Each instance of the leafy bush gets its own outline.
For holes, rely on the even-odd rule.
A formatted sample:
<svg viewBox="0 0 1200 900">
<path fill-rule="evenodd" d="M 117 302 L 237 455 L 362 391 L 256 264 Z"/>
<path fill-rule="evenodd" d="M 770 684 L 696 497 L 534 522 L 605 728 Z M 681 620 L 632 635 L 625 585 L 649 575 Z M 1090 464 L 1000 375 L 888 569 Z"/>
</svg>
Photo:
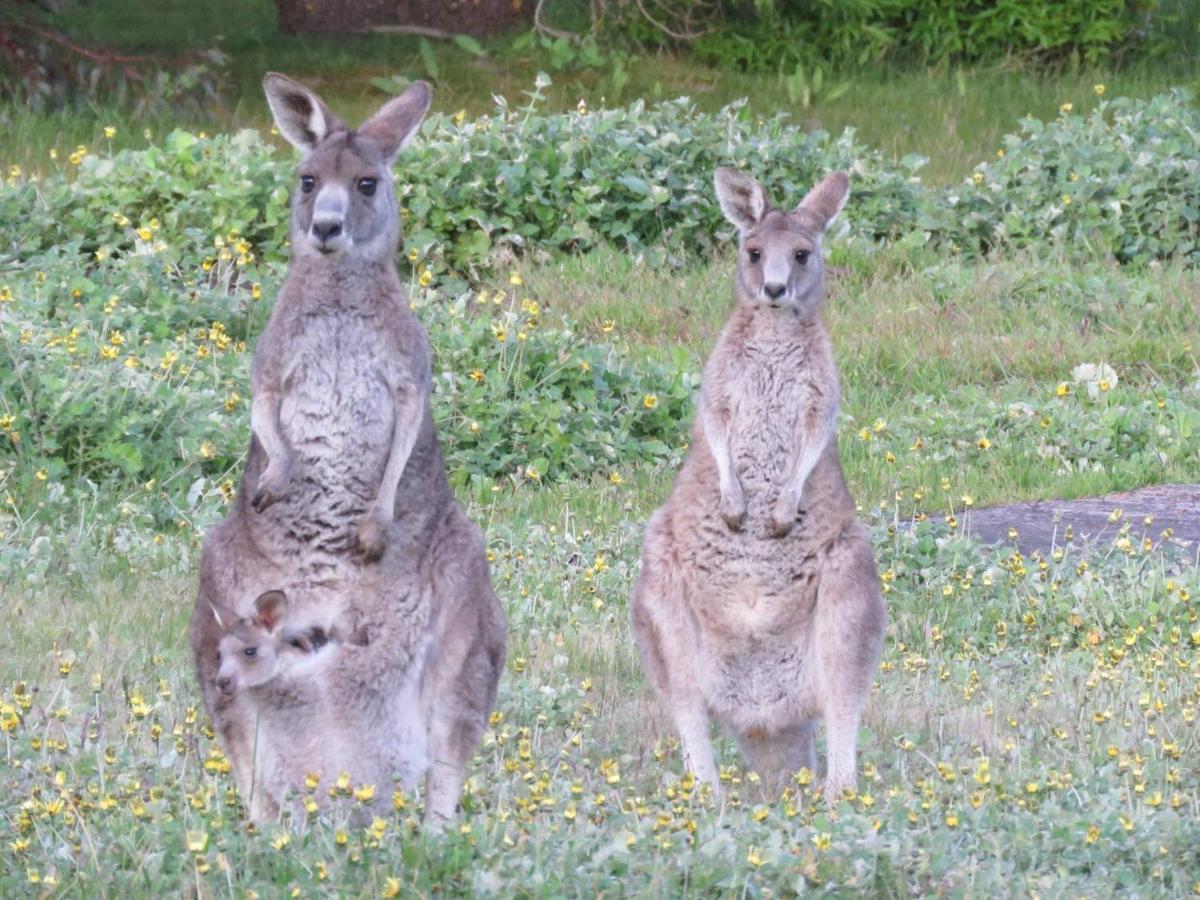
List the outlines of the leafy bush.
<svg viewBox="0 0 1200 900">
<path fill-rule="evenodd" d="M 663 247 L 677 253 L 692 252 L 730 234 L 713 196 L 712 173 L 718 164 L 733 164 L 756 172 L 777 198 L 797 200 L 817 179 L 834 168 L 852 168 L 856 184 L 848 214 L 852 229 L 872 237 L 895 236 L 915 225 L 922 200 L 915 156 L 895 166 L 856 142 L 850 129 L 836 139 L 822 132 L 807 133 L 781 117 L 755 121 L 742 103 L 714 115 L 705 115 L 681 99 L 648 108 L 642 103 L 605 111 L 544 114 L 500 104 L 495 115 L 471 121 L 435 116 L 400 165 L 406 236 L 434 268 L 476 273 L 515 250 L 577 248 L 605 241 L 640 250 Z M 202 138 L 176 131 L 162 145 L 103 157 L 82 149 L 71 157 L 67 171 L 36 184 L 19 180 L 0 190 L 0 246 L 23 255 L 74 243 L 87 253 L 118 255 L 138 251 L 140 230 L 151 227 L 172 262 L 192 264 L 220 256 L 211 236 L 236 229 L 252 254 L 274 261 L 283 258 L 292 162 L 253 132 Z"/>
<path fill-rule="evenodd" d="M 247 243 L 245 252 L 277 261 L 284 259 L 288 225 L 289 171 L 272 146 L 251 130 L 205 138 L 181 130 L 169 134 L 160 145 L 102 155 L 81 147 L 66 160 L 64 170 L 41 180 L 14 178 L 0 193 L 0 248 L 25 256 L 69 246 L 100 260 L 142 253 L 152 247 L 161 260 L 192 270 L 207 260 L 214 266 L 225 249 L 224 238 L 230 232 Z"/>
<path fill-rule="evenodd" d="M 852 230 L 875 238 L 893 236 L 913 226 L 922 198 L 914 174 L 921 161 L 915 157 L 895 166 L 856 142 L 850 129 L 836 139 L 821 131 L 808 133 L 781 116 L 755 120 L 741 102 L 712 115 L 701 114 L 685 99 L 647 107 L 640 101 L 619 109 L 543 115 L 500 105 L 495 115 L 460 124 L 451 119 L 438 119 L 405 165 L 409 187 L 404 202 L 412 218 L 408 239 L 419 246 L 442 243 L 453 266 L 483 261 L 491 248 L 571 248 L 606 242 L 638 249 L 660 246 L 676 252 L 694 251 L 731 234 L 715 201 L 711 180 L 716 167 L 725 163 L 755 172 L 776 199 L 797 201 L 817 180 L 835 168 L 853 169 L 855 184 L 848 215 Z"/>
<path fill-rule="evenodd" d="M 429 329 L 435 356 L 435 403 L 453 479 L 484 478 L 513 474 L 535 481 L 606 472 L 627 464 L 662 460 L 680 451 L 691 414 L 694 360 L 685 353 L 678 353 L 669 367 L 641 362 L 635 367 L 616 346 L 589 344 L 568 330 L 544 331 L 540 323 L 538 302 L 503 290 L 484 290 L 449 303 L 435 295 L 418 302 L 418 314 Z"/>
<path fill-rule="evenodd" d="M 1006 245 L 1087 241 L 1123 260 L 1195 254 L 1200 190 L 1200 114 L 1182 90 L 1145 100 L 1104 101 L 1085 118 L 1065 110 L 1055 121 L 1021 120 L 1022 133 L 1006 137 L 1002 157 L 982 165 L 964 185 L 948 189 L 924 189 L 917 174 L 924 160 L 914 155 L 892 163 L 857 143 L 850 128 L 836 139 L 821 131 L 806 133 L 782 116 L 755 120 L 742 103 L 707 116 L 681 99 L 648 107 L 639 102 L 613 110 L 544 114 L 500 104 L 495 114 L 472 121 L 436 116 L 405 160 L 400 177 L 407 242 L 436 274 L 464 273 L 477 282 L 494 265 L 524 250 L 583 248 L 605 242 L 662 257 L 689 254 L 732 236 L 712 196 L 711 177 L 716 165 L 729 164 L 754 172 L 777 200 L 796 201 L 820 176 L 837 167 L 851 170 L 853 189 L 846 217 L 852 234 L 888 240 L 921 232 L 971 254 Z M 159 146 L 101 156 L 81 149 L 68 160 L 67 170 L 38 182 L 16 179 L 0 190 L 0 247 L 23 256 L 69 245 L 98 258 L 117 258 L 155 245 L 161 258 L 185 269 L 204 265 L 208 279 L 238 280 L 237 259 L 284 260 L 292 163 L 253 131 L 207 138 L 175 131 Z M 214 243 L 214 236 L 233 232 L 233 242 Z"/>
<path fill-rule="evenodd" d="M 1178 255 L 1200 260 L 1200 114 L 1185 91 L 1177 90 L 1142 102 L 1123 98 L 1101 104 L 1086 117 L 1074 115 L 1066 104 L 1057 120 L 1047 123 L 1031 118 L 1021 120 L 1021 134 L 1006 136 L 1000 157 L 980 165 L 961 190 L 950 190 L 944 210 L 947 237 L 960 245 L 984 251 L 999 245 L 1024 246 L 1044 242 L 1085 244 L 1125 261 Z"/>
<path fill-rule="evenodd" d="M 836 66 L 858 65 L 887 59 L 922 65 L 988 61 L 1016 55 L 1051 61 L 1075 55 L 1093 64 L 1138 43 L 1161 3 L 1156 0 L 1087 0 L 1083 2 L 1020 0 L 996 3 L 983 0 L 860 0 L 850 3 L 831 0 L 802 4 L 755 4 L 766 13 L 749 19 L 741 5 L 725 4 L 725 18 L 692 44 L 698 58 L 717 66 L 751 72 L 770 73 L 820 63 Z"/>
</svg>

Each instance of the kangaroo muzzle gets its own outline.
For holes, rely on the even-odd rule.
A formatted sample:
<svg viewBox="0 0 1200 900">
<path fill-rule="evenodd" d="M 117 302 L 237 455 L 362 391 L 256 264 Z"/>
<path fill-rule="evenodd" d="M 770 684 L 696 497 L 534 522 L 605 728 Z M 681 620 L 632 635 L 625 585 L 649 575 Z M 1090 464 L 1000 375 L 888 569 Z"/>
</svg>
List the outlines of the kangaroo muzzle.
<svg viewBox="0 0 1200 900">
<path fill-rule="evenodd" d="M 321 189 L 315 201 L 312 220 L 308 233 L 308 239 L 313 248 L 325 254 L 335 253 L 350 248 L 352 242 L 346 230 L 346 218 L 349 202 L 347 191 L 340 185 L 330 185 Z"/>
</svg>

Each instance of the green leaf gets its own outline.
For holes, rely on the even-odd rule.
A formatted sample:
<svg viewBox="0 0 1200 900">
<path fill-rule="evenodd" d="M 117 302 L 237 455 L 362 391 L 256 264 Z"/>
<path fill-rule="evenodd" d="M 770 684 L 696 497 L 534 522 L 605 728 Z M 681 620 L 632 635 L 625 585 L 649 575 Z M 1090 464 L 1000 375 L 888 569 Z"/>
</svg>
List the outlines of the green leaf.
<svg viewBox="0 0 1200 900">
<path fill-rule="evenodd" d="M 408 78 L 398 75 L 387 77 L 372 77 L 369 81 L 370 84 L 379 90 L 390 95 L 398 95 L 404 91 L 411 82 Z"/>
<path fill-rule="evenodd" d="M 419 44 L 419 52 L 426 74 L 431 80 L 436 81 L 439 79 L 439 69 L 436 57 L 432 46 L 427 39 L 421 38 Z"/>
<path fill-rule="evenodd" d="M 484 47 L 474 38 L 465 34 L 458 34 L 453 37 L 453 43 L 466 52 L 476 56 L 481 56 L 485 55 Z"/>
</svg>

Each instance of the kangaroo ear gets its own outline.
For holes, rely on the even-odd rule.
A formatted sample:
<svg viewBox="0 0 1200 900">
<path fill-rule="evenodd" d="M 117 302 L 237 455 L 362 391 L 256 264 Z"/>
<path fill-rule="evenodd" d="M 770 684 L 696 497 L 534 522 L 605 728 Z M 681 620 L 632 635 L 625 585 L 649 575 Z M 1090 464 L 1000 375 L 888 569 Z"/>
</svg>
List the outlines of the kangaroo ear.
<svg viewBox="0 0 1200 900">
<path fill-rule="evenodd" d="M 285 138 L 304 153 L 309 153 L 330 133 L 337 130 L 345 130 L 345 125 L 336 117 L 316 94 L 301 84 L 279 73 L 270 72 L 264 77 L 263 86 L 267 100 L 276 124 Z"/>
<path fill-rule="evenodd" d="M 304 653 L 311 653 L 315 649 L 310 636 L 310 632 L 289 630 L 284 632 L 281 637 L 284 643 Z"/>
<path fill-rule="evenodd" d="M 813 227 L 820 231 L 825 231 L 845 206 L 849 195 L 849 181 L 846 173 L 838 171 L 829 175 L 808 192 L 795 211 L 806 218 Z"/>
<path fill-rule="evenodd" d="M 760 221 L 768 210 L 769 206 L 764 190 L 754 178 L 728 167 L 721 167 L 716 170 L 714 177 L 715 188 L 719 204 L 725 217 L 740 230 L 744 231 Z"/>
<path fill-rule="evenodd" d="M 389 101 L 358 129 L 358 134 L 376 141 L 390 162 L 414 137 L 431 105 L 432 89 L 425 81 L 415 81 L 401 95 Z"/>
<path fill-rule="evenodd" d="M 210 600 L 209 603 L 210 609 L 219 628 L 223 630 L 227 630 L 235 624 L 240 618 L 232 609 L 217 602 Z"/>
<path fill-rule="evenodd" d="M 273 631 L 286 612 L 288 604 L 287 597 L 283 591 L 273 590 L 264 593 L 257 598 L 254 605 L 256 617 L 267 631 Z"/>
</svg>

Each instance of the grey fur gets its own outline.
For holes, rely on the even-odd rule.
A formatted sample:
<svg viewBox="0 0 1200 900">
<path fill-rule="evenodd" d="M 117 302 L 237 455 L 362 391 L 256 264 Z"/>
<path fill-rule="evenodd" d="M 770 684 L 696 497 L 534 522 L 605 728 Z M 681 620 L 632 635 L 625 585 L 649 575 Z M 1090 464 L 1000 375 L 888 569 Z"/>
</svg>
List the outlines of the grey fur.
<svg viewBox="0 0 1200 900">
<path fill-rule="evenodd" d="M 255 818 L 274 815 L 286 787 L 297 787 L 313 769 L 327 782 L 345 769 L 357 783 L 375 784 L 377 803 L 389 803 L 393 777 L 409 789 L 425 776 L 427 821 L 448 818 L 455 809 L 466 765 L 485 727 L 505 655 L 505 618 L 492 589 L 481 532 L 466 516 L 449 488 L 430 410 L 431 360 L 425 332 L 410 309 L 393 263 L 399 236 L 399 218 L 390 169 L 392 158 L 416 130 L 429 105 L 429 86 L 417 82 L 356 131 L 349 131 L 310 90 L 280 75 L 269 74 L 263 83 L 281 129 L 303 152 L 298 174 L 314 180 L 313 192 L 295 191 L 292 221 L 292 262 L 252 361 L 251 445 L 233 510 L 206 537 L 190 639 L 207 707 Z M 215 686 L 222 627 L 213 609 L 224 607 L 244 619 L 260 593 L 282 588 L 296 615 L 307 622 L 350 616 L 364 638 L 354 652 L 337 653 L 317 677 L 286 692 L 270 692 L 270 708 L 286 709 L 291 726 L 285 738 L 256 730 L 263 714 L 238 693 L 226 697 Z M 317 186 L 344 192 L 341 232 L 335 242 L 313 235 Z M 279 778 L 256 785 L 252 762 L 256 745 L 295 742 Z M 371 196 L 360 189 L 364 177 L 377 181 Z"/>
<path fill-rule="evenodd" d="M 706 364 L 692 446 L 666 503 L 650 518 L 644 538 L 641 574 L 632 594 L 632 625 L 644 668 L 669 709 L 681 738 L 686 768 L 717 788 L 717 770 L 708 734 L 710 716 L 731 729 L 751 765 L 773 791 L 803 765 L 815 770 L 814 736 L 817 719 L 825 720 L 829 750 L 825 789 L 830 800 L 854 782 L 857 728 L 880 654 L 886 618 L 869 537 L 859 522 L 839 464 L 835 427 L 840 388 L 832 348 L 819 311 L 824 291 L 820 236 L 845 202 L 849 183 L 842 172 L 827 177 L 790 214 L 771 208 L 761 187 L 750 177 L 722 168 L 715 183 L 723 211 L 741 233 L 734 310 Z"/>
</svg>

